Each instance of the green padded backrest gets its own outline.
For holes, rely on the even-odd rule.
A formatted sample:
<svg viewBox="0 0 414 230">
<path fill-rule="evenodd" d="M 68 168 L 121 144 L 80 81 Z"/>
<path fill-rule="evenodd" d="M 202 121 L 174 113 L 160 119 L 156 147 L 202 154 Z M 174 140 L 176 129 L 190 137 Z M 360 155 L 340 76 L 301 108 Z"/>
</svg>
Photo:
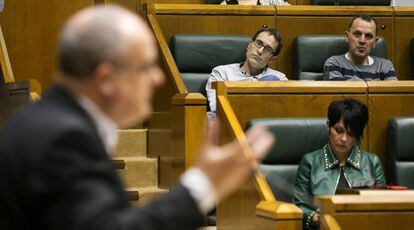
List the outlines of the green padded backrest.
<svg viewBox="0 0 414 230">
<path fill-rule="evenodd" d="M 199 92 L 205 95 L 205 86 L 212 69 L 218 65 L 222 65 L 241 62 L 245 60 L 245 55 L 247 46 L 251 38 L 247 36 L 237 35 L 205 35 L 183 34 L 172 36 L 171 41 L 171 50 L 176 63 L 186 86 L 188 92 Z"/>
<path fill-rule="evenodd" d="M 387 181 L 394 184 L 407 186 L 412 189 L 414 189 L 414 128 L 414 117 L 397 117 L 390 120 L 388 124 L 387 143 L 387 174 L 388 176 Z"/>
<path fill-rule="evenodd" d="M 294 184 L 298 165 L 303 155 L 321 148 L 328 142 L 328 136 L 325 118 L 269 118 L 265 119 L 255 119 L 248 122 L 246 126 L 248 128 L 257 123 L 263 124 L 276 136 L 276 142 L 267 156 L 259 167 L 265 176 L 269 184 L 277 199 L 283 201 L 291 202 L 293 194 Z"/>
<path fill-rule="evenodd" d="M 323 67 L 326 60 L 331 56 L 345 54 L 348 50 L 348 45 L 343 36 L 335 35 L 308 35 L 304 36 L 299 36 L 295 38 L 293 46 L 293 78 L 297 80 L 323 80 Z M 371 55 L 386 58 L 387 56 L 387 50 L 384 38 L 380 38 L 372 52 Z"/>
<path fill-rule="evenodd" d="M 182 34 L 173 36 L 171 40 L 171 47 L 173 56 L 180 72 L 191 73 L 210 73 L 213 68 L 219 65 L 229 64 L 244 61 L 247 46 L 251 38 L 246 36 L 236 35 L 200 35 Z"/>
</svg>

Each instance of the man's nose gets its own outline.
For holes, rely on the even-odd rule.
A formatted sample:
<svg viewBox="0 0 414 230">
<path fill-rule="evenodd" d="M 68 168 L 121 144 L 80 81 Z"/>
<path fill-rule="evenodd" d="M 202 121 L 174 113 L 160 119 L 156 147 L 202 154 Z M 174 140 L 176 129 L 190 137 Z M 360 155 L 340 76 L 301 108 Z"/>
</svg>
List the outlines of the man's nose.
<svg viewBox="0 0 414 230">
<path fill-rule="evenodd" d="M 366 37 L 363 35 L 361 35 L 358 40 L 359 43 L 366 43 Z"/>
<path fill-rule="evenodd" d="M 262 54 L 264 51 L 264 46 L 261 47 L 257 49 L 257 50 L 259 54 Z"/>
</svg>

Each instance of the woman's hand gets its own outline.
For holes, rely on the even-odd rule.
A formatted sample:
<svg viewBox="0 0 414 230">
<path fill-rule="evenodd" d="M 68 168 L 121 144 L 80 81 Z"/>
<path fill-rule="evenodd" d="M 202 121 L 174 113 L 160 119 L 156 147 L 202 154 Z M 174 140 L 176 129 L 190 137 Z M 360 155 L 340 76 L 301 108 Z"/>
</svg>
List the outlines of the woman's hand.
<svg viewBox="0 0 414 230">
<path fill-rule="evenodd" d="M 312 221 L 316 223 L 319 222 L 319 215 L 320 217 L 319 210 L 320 212 L 319 207 L 315 212 L 315 214 L 313 216 Z"/>
</svg>

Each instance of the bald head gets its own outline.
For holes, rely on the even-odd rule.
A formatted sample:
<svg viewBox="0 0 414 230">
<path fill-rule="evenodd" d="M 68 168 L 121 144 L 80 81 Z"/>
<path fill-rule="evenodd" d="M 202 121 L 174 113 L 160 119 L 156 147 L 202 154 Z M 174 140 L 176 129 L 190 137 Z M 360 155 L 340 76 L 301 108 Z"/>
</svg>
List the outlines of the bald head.
<svg viewBox="0 0 414 230">
<path fill-rule="evenodd" d="M 59 68 L 62 73 L 66 75 L 78 78 L 83 78 L 92 74 L 101 63 L 106 62 L 110 62 L 115 66 L 119 65 L 120 58 L 127 55 L 130 50 L 131 41 L 143 40 L 147 40 L 150 34 L 146 25 L 142 20 L 134 14 L 120 7 L 112 5 L 104 5 L 102 6 L 91 7 L 81 11 L 71 17 L 64 27 L 60 38 L 58 50 L 58 58 Z"/>
</svg>

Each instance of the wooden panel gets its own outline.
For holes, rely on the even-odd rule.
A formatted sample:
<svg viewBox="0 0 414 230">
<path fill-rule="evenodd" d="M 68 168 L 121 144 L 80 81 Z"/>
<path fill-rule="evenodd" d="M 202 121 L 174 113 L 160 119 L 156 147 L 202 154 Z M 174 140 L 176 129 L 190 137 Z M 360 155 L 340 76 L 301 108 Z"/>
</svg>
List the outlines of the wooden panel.
<svg viewBox="0 0 414 230">
<path fill-rule="evenodd" d="M 192 4 L 196 3 L 199 4 L 204 2 L 204 0 L 135 0 L 136 2 L 136 9 L 137 13 L 143 16 L 144 16 L 144 5 L 148 3 L 152 3 L 171 4 Z"/>
<path fill-rule="evenodd" d="M 387 127 L 389 119 L 393 117 L 400 116 L 414 116 L 414 92 L 411 94 L 369 94 L 369 102 L 368 100 L 369 108 L 369 118 L 368 125 L 369 141 L 370 139 L 368 150 L 376 154 L 380 157 L 383 166 L 385 167 L 386 141 Z"/>
<path fill-rule="evenodd" d="M 207 117 L 206 116 L 206 98 L 202 95 L 198 93 L 190 93 L 186 94 L 179 94 L 174 96 L 171 103 L 176 111 L 180 111 L 180 115 L 184 116 L 183 123 L 181 124 L 178 122 L 172 121 L 174 127 L 179 129 L 177 130 L 182 130 L 184 135 L 184 139 L 180 137 L 176 139 L 177 136 L 173 135 L 173 144 L 172 148 L 173 154 L 175 158 L 179 158 L 180 156 L 184 156 L 185 164 L 185 169 L 189 168 L 193 163 L 197 156 L 199 150 L 200 150 L 202 141 L 204 136 L 204 131 L 206 128 Z M 182 149 L 182 151 L 176 151 L 176 149 Z M 177 146 L 175 145 L 182 145 L 182 147 Z M 172 133 L 176 133 L 174 129 Z"/>
<path fill-rule="evenodd" d="M 414 116 L 414 81 L 384 82 L 376 82 L 367 82 L 369 91 L 368 98 L 369 119 L 368 123 L 369 143 L 368 150 L 378 155 L 382 161 L 384 167 L 385 166 L 386 142 L 386 138 L 388 122 L 390 118 L 400 116 Z"/>
<path fill-rule="evenodd" d="M 104 3 L 109 4 L 118 4 L 134 12 L 136 12 L 137 8 L 137 1 L 140 1 L 138 0 L 101 0 L 99 1 L 104 1 Z M 96 4 L 96 1 L 95 2 Z"/>
<path fill-rule="evenodd" d="M 204 133 L 203 132 L 206 126 L 206 99 L 201 95 L 186 94 L 184 95 L 177 95 L 172 98 L 170 127 L 165 127 L 166 130 L 171 130 L 171 143 L 165 143 L 163 139 L 155 139 L 157 143 L 153 142 L 152 145 L 164 146 L 160 154 L 160 186 L 165 187 L 171 186 L 177 183 L 180 175 L 183 173 L 186 168 L 191 166 L 198 153 Z"/>
<path fill-rule="evenodd" d="M 203 5 L 197 4 L 190 5 L 170 4 L 155 4 L 154 8 L 158 14 L 179 15 L 185 15 L 183 14 L 192 15 L 214 15 L 223 14 L 227 15 L 231 14 L 236 15 L 275 15 L 275 6 L 267 6 L 245 5 L 219 5 L 201 4 Z"/>
<path fill-rule="evenodd" d="M 334 35 L 344 35 L 346 30 L 348 29 L 348 24 L 352 17 L 350 16 L 299 16 L 279 15 L 281 11 L 278 6 L 276 21 L 276 26 L 282 36 L 284 42 L 284 46 L 277 60 L 277 70 L 287 74 L 288 78 L 292 78 L 293 68 L 293 40 L 299 35 L 325 35 L 329 34 Z M 392 17 L 377 17 L 379 26 L 383 25 L 385 29 L 379 29 L 378 35 L 385 38 L 387 45 L 388 58 L 392 61 L 394 56 L 393 52 L 394 40 L 394 22 Z M 301 11 L 297 14 L 312 14 L 313 11 Z M 332 14 L 339 13 L 348 13 L 343 11 L 332 11 Z M 291 14 L 296 13 L 296 11 L 292 12 L 284 12 L 287 14 Z M 314 14 L 319 14 L 322 12 L 317 12 Z"/>
<path fill-rule="evenodd" d="M 362 196 L 356 195 L 344 195 L 316 197 L 316 201 L 321 211 L 321 215 L 325 217 L 327 215 L 334 219 L 329 224 L 328 222 L 322 223 L 323 229 L 338 229 L 338 224 L 341 229 L 359 229 L 363 230 L 368 229 L 412 229 L 414 222 L 414 197 L 411 195 L 402 195 L 397 192 L 399 191 L 387 191 L 391 194 L 385 195 Z M 322 218 L 322 221 L 326 221 L 326 218 Z"/>
<path fill-rule="evenodd" d="M 410 54 L 410 42 L 414 35 L 414 15 L 412 16 L 396 16 L 395 19 L 395 60 L 394 65 L 397 71 L 397 75 L 400 80 L 414 79 L 414 74 L 411 70 L 411 62 L 412 62 Z M 414 14 L 414 11 L 410 12 Z"/>
<path fill-rule="evenodd" d="M 296 4 L 294 5 L 312 5 L 312 1 L 310 0 L 296 0 Z"/>
<path fill-rule="evenodd" d="M 207 120 L 206 115 L 206 107 L 204 102 L 204 105 L 192 106 L 186 106 L 185 109 L 185 142 L 185 170 L 192 166 L 196 158 L 198 153 L 200 150 L 204 135 L 204 130 L 206 130 L 206 124 Z M 179 154 L 184 154 L 182 153 L 176 153 Z"/>
<path fill-rule="evenodd" d="M 308 16 L 312 15 L 327 16 L 352 16 L 360 14 L 365 14 L 377 17 L 378 16 L 393 16 L 393 8 L 388 6 L 374 6 L 376 7 L 370 6 L 324 6 L 314 5 L 308 6 L 301 5 L 303 6 L 276 6 L 277 11 L 277 15 L 285 15 Z"/>
<path fill-rule="evenodd" d="M 270 117 L 326 117 L 327 109 L 330 103 L 334 100 L 345 98 L 355 98 L 360 100 L 365 103 L 367 103 L 365 94 L 334 94 L 320 95 L 316 94 L 312 95 L 300 94 L 292 95 L 280 94 L 264 95 L 260 94 L 246 95 L 229 94 L 229 100 L 233 108 L 242 127 L 244 128 L 247 122 L 252 119 Z M 362 139 L 361 149 L 367 149 L 367 138 Z M 367 134 L 367 128 L 364 133 Z"/>
<path fill-rule="evenodd" d="M 177 15 L 158 15 L 157 18 L 164 35 L 168 42 L 173 35 L 186 33 L 189 34 L 239 34 L 251 36 L 264 24 L 268 25 L 270 27 L 274 27 L 275 25 L 273 16 L 250 16 L 222 15 L 213 15 L 209 16 L 203 15 L 193 15 L 189 16 Z"/>
<path fill-rule="evenodd" d="M 25 80 L 32 78 L 37 79 L 43 87 L 50 85 L 56 64 L 56 55 L 55 48 L 57 45 L 57 40 L 58 34 L 63 23 L 69 15 L 84 7 L 94 5 L 94 0 L 73 0 L 69 1 L 53 0 L 13 0 L 11 1 L 6 1 L 4 10 L 0 15 L 0 23 L 2 27 L 6 44 L 8 48 L 11 63 L 16 81 Z"/>
<path fill-rule="evenodd" d="M 414 224 L 414 212 L 381 212 L 380 213 L 374 212 L 363 212 L 338 214 L 333 217 L 338 220 L 337 221 L 339 225 L 342 229 L 365 230 L 369 229 L 384 230 L 395 229 L 402 230 L 407 229 L 405 230 L 411 229 Z"/>
<path fill-rule="evenodd" d="M 412 6 L 396 6 L 394 7 L 395 13 L 395 15 L 398 16 L 414 16 L 414 7 Z"/>
<path fill-rule="evenodd" d="M 282 81 L 266 82 L 262 81 L 256 82 L 222 82 L 226 87 L 226 93 L 235 93 L 252 94 L 256 93 L 265 94 L 273 93 L 298 94 L 296 93 L 303 94 L 307 93 L 312 94 L 341 93 L 352 94 L 362 94 L 366 93 L 366 83 L 362 81 L 357 82 L 353 81 L 290 81 Z"/>
<path fill-rule="evenodd" d="M 260 201 L 260 198 L 253 183 L 254 178 L 249 178 L 249 180 L 238 190 L 232 195 L 224 201 L 220 203 L 217 209 L 217 229 L 231 230 L 236 229 L 276 229 L 292 229 L 298 230 L 302 229 L 302 220 L 292 220 L 286 219 L 276 220 L 257 216 L 255 212 L 256 206 Z"/>
</svg>

